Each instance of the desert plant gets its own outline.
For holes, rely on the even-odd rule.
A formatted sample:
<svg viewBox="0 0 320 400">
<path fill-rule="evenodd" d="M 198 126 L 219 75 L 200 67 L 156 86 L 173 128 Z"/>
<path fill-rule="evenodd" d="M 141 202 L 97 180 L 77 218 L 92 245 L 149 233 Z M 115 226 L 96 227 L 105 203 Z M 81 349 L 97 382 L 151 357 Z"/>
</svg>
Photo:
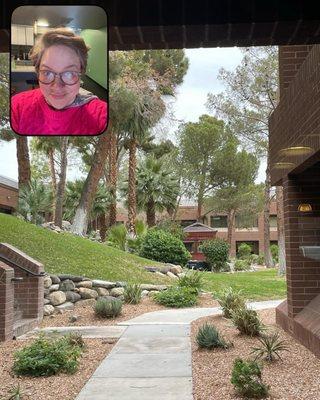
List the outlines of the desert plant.
<svg viewBox="0 0 320 400">
<path fill-rule="evenodd" d="M 212 271 L 218 272 L 224 269 L 228 260 L 229 250 L 229 244 L 224 240 L 219 238 L 217 239 L 204 241 L 200 247 L 200 249 L 206 257 L 206 260 L 210 266 Z"/>
<path fill-rule="evenodd" d="M 140 256 L 154 260 L 163 262 L 181 265 L 184 266 L 191 257 L 190 253 L 186 249 L 182 241 L 168 232 L 155 228 L 151 228 L 146 235 L 143 242 L 141 247 Z"/>
<path fill-rule="evenodd" d="M 3 398 L 3 400 L 23 400 L 25 392 L 21 389 L 20 384 L 17 384 L 19 385 L 11 389 L 9 393 L 8 392 L 9 397 Z"/>
<path fill-rule="evenodd" d="M 191 271 L 180 277 L 179 278 L 178 282 L 178 286 L 182 287 L 186 287 L 194 289 L 197 293 L 199 293 L 203 287 L 204 283 L 204 279 L 202 274 L 199 272 L 195 271 Z"/>
<path fill-rule="evenodd" d="M 240 307 L 242 308 L 237 308 L 231 311 L 231 318 L 234 325 L 238 330 L 242 334 L 253 336 L 259 336 L 263 330 L 264 326 L 261 321 L 256 311 L 245 307 Z"/>
<path fill-rule="evenodd" d="M 218 302 L 220 305 L 222 309 L 223 315 L 225 318 L 231 318 L 231 311 L 232 311 L 238 308 L 242 308 L 245 307 L 245 299 L 243 298 L 241 290 L 239 291 L 234 290 L 234 289 L 230 287 L 226 289 L 219 293 L 214 293 L 214 297 Z"/>
<path fill-rule="evenodd" d="M 248 259 L 250 257 L 252 250 L 252 248 L 249 244 L 245 243 L 241 243 L 238 249 L 237 255 L 239 259 Z"/>
<path fill-rule="evenodd" d="M 238 358 L 234 361 L 232 373 L 231 382 L 234 386 L 238 394 L 247 398 L 256 398 L 260 399 L 268 396 L 269 387 L 262 382 L 262 370 L 258 363 L 254 361 L 246 361 Z"/>
<path fill-rule="evenodd" d="M 154 295 L 154 298 L 157 303 L 164 305 L 168 307 L 180 308 L 193 306 L 197 301 L 197 295 L 193 289 L 185 287 L 181 287 L 177 286 L 178 287 L 172 287 L 164 291 L 158 293 Z"/>
<path fill-rule="evenodd" d="M 42 376 L 48 376 L 57 374 L 58 372 L 73 373 L 77 370 L 78 364 L 78 359 L 82 352 L 82 349 L 76 345 L 71 345 L 67 337 L 62 337 L 58 339 L 51 339 L 41 336 L 31 344 L 18 351 L 14 355 L 14 361 L 13 370 L 15 374 L 19 375 Z"/>
<path fill-rule="evenodd" d="M 82 335 L 78 332 L 72 332 L 66 335 L 67 340 L 71 346 L 79 346 L 77 347 L 83 348 L 85 347 L 85 343 L 83 338 Z"/>
<path fill-rule="evenodd" d="M 250 263 L 249 259 L 237 259 L 234 264 L 234 271 L 245 271 L 249 269 L 250 269 Z"/>
<path fill-rule="evenodd" d="M 204 324 L 204 325 L 199 328 L 196 338 L 197 343 L 199 347 L 204 348 L 212 349 L 215 348 L 221 348 L 226 349 L 230 347 L 231 343 L 226 342 L 225 340 L 220 334 L 216 327 L 207 323 Z"/>
<path fill-rule="evenodd" d="M 121 250 L 125 251 L 126 249 L 127 234 L 127 230 L 124 224 L 116 224 L 110 228 L 107 239 L 107 244 L 108 244 Z"/>
<path fill-rule="evenodd" d="M 105 298 L 101 298 L 99 299 L 98 299 L 95 305 L 95 312 L 97 316 L 104 318 L 112 318 L 116 317 L 121 313 L 122 307 L 122 301 L 119 299 L 114 298 L 112 299 Z"/>
<path fill-rule="evenodd" d="M 264 359 L 269 362 L 275 361 L 277 359 L 281 359 L 279 352 L 284 351 L 289 351 L 286 340 L 281 340 L 278 331 L 270 335 L 263 335 L 259 338 L 260 346 L 253 348 L 251 354 L 255 355 L 255 361 L 258 359 Z"/>
<path fill-rule="evenodd" d="M 141 296 L 142 290 L 140 285 L 138 284 L 130 284 L 129 282 L 125 288 L 124 295 L 124 299 L 126 303 L 133 304 L 138 304 L 141 300 Z"/>
</svg>

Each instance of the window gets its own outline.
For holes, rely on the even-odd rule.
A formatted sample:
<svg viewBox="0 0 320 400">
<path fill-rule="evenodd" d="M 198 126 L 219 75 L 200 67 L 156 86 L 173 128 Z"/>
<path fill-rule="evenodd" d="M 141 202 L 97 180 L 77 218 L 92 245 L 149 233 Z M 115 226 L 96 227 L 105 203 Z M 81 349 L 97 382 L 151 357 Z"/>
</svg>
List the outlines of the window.
<svg viewBox="0 0 320 400">
<path fill-rule="evenodd" d="M 211 216 L 210 219 L 211 227 L 216 228 L 227 228 L 227 216 Z"/>
<path fill-rule="evenodd" d="M 277 228 L 277 215 L 270 215 L 269 219 L 270 227 L 271 228 Z"/>
<path fill-rule="evenodd" d="M 191 253 L 193 252 L 194 244 L 194 242 L 185 242 L 184 244 L 187 250 Z"/>
<path fill-rule="evenodd" d="M 258 220 L 257 216 L 253 215 L 236 215 L 235 220 L 235 222 L 236 228 L 241 229 L 257 228 L 258 226 Z"/>
<path fill-rule="evenodd" d="M 181 225 L 183 228 L 188 226 L 198 221 L 194 220 L 181 220 Z"/>
</svg>

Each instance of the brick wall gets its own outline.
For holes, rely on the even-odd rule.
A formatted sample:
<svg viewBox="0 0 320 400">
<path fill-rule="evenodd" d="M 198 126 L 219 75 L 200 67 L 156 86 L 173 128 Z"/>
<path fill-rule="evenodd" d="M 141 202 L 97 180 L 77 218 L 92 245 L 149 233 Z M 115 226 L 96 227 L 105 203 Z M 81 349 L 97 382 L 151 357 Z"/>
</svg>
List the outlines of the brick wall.
<svg viewBox="0 0 320 400">
<path fill-rule="evenodd" d="M 290 176 L 283 180 L 284 194 L 284 207 L 286 246 L 287 264 L 287 294 L 288 314 L 289 318 L 293 318 L 314 298 L 320 293 L 320 262 L 309 258 L 304 257 L 299 249 L 299 246 L 316 245 L 320 245 L 320 161 L 313 166 L 309 168 L 302 173 L 296 176 Z M 309 213 L 302 213 L 297 210 L 300 203 L 311 203 L 313 211 Z"/>
<path fill-rule="evenodd" d="M 18 200 L 18 190 L 13 188 L 9 188 L 5 186 L 0 185 L 0 208 L 2 207 L 6 208 L 15 209 L 17 208 Z"/>
<path fill-rule="evenodd" d="M 13 337 L 14 311 L 14 285 L 11 280 L 14 276 L 14 270 L 10 267 L 0 261 L 0 341 L 4 341 Z"/>
</svg>

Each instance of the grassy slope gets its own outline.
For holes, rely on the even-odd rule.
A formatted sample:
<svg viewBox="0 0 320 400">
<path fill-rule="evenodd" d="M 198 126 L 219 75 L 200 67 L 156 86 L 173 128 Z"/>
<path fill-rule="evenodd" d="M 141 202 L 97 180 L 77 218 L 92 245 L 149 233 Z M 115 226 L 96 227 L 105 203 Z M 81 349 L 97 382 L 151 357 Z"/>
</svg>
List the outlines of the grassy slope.
<svg viewBox="0 0 320 400">
<path fill-rule="evenodd" d="M 43 263 L 46 272 L 57 274 L 60 273 L 67 273 L 79 275 L 83 275 L 89 278 L 147 283 L 168 283 L 169 280 L 150 273 L 146 271 L 141 267 L 148 265 L 153 265 L 157 263 L 152 261 L 85 239 L 66 233 L 56 233 L 20 220 L 15 217 L 0 213 L 0 241 L 11 244 L 35 259 Z"/>
<path fill-rule="evenodd" d="M 286 298 L 286 283 L 284 278 L 277 276 L 277 271 L 274 269 L 265 270 L 254 272 L 244 272 L 231 274 L 219 273 L 211 274 L 213 273 L 205 273 L 205 289 L 214 292 L 218 292 L 225 288 L 230 286 L 237 290 L 242 290 L 244 295 L 247 299 L 256 300 L 279 299 Z"/>
</svg>

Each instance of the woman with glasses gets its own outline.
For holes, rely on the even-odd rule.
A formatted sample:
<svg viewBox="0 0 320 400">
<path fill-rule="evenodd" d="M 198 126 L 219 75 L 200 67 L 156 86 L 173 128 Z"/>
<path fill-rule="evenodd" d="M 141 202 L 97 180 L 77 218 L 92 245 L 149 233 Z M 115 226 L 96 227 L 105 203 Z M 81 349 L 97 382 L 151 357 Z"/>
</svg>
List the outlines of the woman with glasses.
<svg viewBox="0 0 320 400">
<path fill-rule="evenodd" d="M 39 81 L 40 88 L 20 93 L 12 97 L 11 104 L 11 126 L 16 133 L 24 135 L 96 135 L 105 131 L 107 124 L 107 103 L 99 99 L 95 95 L 80 88 L 80 82 L 81 76 L 86 70 L 88 53 L 89 49 L 82 38 L 66 28 L 59 28 L 45 33 L 33 48 L 30 53 Z"/>
</svg>

